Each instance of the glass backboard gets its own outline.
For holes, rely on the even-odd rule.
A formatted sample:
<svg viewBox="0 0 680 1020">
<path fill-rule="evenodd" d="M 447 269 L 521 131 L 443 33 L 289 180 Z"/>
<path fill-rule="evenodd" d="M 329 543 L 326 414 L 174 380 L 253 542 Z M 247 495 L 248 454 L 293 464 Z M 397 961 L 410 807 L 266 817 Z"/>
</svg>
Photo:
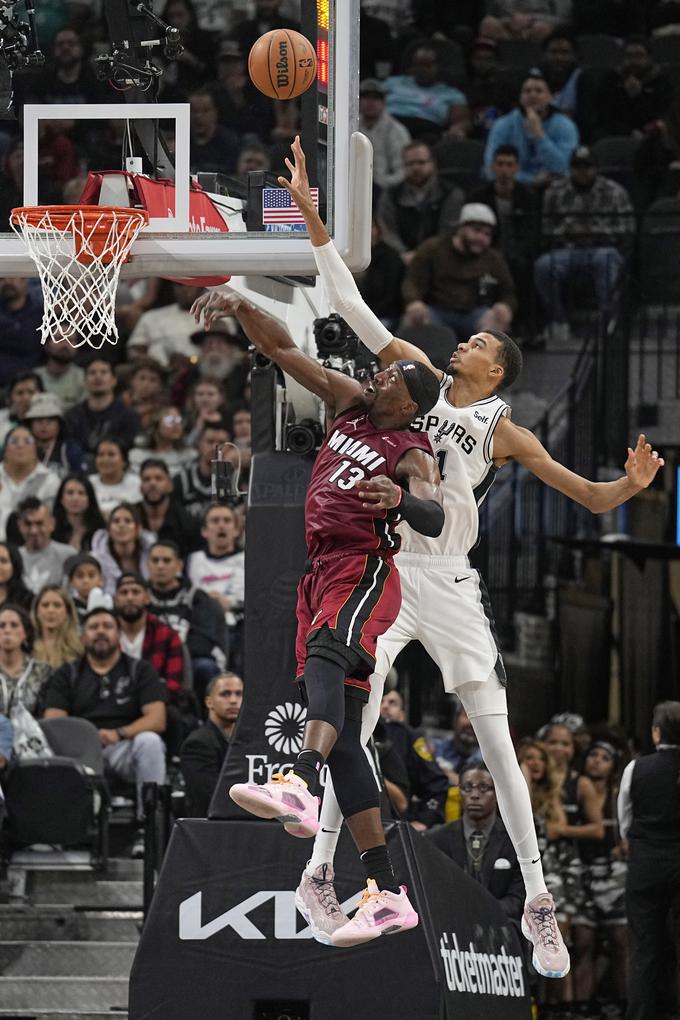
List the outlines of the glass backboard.
<svg viewBox="0 0 680 1020">
<path fill-rule="evenodd" d="M 358 127 L 359 0 L 284 0 L 279 9 L 281 27 L 294 27 L 315 43 L 318 64 L 316 82 L 300 99 L 286 103 L 266 98 L 254 89 L 247 76 L 247 54 L 273 2 L 251 5 L 225 2 L 222 21 L 214 22 L 211 5 L 196 5 L 204 24 L 187 24 L 180 1 L 150 0 L 143 6 L 129 0 L 106 0 L 100 20 L 58 26 L 39 40 L 46 63 L 33 56 L 30 32 L 25 30 L 27 61 L 10 58 L 12 106 L 0 114 L 0 152 L 5 169 L 0 181 L 0 275 L 36 275 L 22 241 L 9 230 L 8 215 L 14 205 L 77 204 L 96 186 L 95 204 L 134 204 L 140 197 L 120 171 L 132 168 L 153 180 L 152 220 L 136 242 L 122 275 L 180 277 L 258 274 L 305 275 L 316 271 L 304 227 L 285 206 L 286 194 L 276 184 L 294 132 L 300 132 L 321 214 L 349 267 L 363 268 L 370 258 L 371 148 Z M 218 223 L 206 222 L 197 208 L 190 180 L 211 195 Z M 8 76 L 0 55 L 0 106 Z M 10 5 L 17 20 L 22 17 L 23 3 Z"/>
</svg>

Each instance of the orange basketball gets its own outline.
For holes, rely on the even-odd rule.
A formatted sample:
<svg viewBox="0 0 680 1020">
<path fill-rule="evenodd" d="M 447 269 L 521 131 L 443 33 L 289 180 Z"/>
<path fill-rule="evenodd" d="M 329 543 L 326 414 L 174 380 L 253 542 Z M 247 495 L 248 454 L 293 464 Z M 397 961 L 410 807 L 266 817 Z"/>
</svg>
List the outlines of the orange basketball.
<svg viewBox="0 0 680 1020">
<path fill-rule="evenodd" d="M 286 29 L 274 29 L 263 35 L 256 41 L 251 49 L 248 60 L 248 69 L 251 80 L 260 92 L 271 98 L 285 100 L 298 97 L 310 87 L 316 78 L 317 60 L 314 46 L 307 38 L 298 32 Z"/>
</svg>

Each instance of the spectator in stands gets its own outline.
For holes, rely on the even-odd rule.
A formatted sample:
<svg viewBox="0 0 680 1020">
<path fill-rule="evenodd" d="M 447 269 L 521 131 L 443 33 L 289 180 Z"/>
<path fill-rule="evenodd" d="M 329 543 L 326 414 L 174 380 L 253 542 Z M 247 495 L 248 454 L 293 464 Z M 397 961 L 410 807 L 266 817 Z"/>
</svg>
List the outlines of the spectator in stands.
<svg viewBox="0 0 680 1020">
<path fill-rule="evenodd" d="M 403 156 L 404 148 L 412 139 L 406 127 L 388 113 L 386 109 L 385 86 L 378 79 L 368 78 L 361 81 L 359 105 L 360 115 L 359 130 L 368 137 L 373 146 L 374 157 L 373 170 L 373 180 L 378 189 L 384 189 L 402 183 L 405 174 Z"/>
<path fill-rule="evenodd" d="M 544 743 L 555 764 L 560 786 L 562 801 L 567 818 L 567 825 L 562 831 L 561 836 L 580 841 L 590 839 L 600 840 L 604 838 L 604 826 L 601 806 L 591 780 L 585 775 L 580 775 L 570 766 L 574 755 L 574 744 L 572 734 L 568 727 L 562 724 L 550 724 L 543 734 Z"/>
<path fill-rule="evenodd" d="M 229 633 L 229 664 L 236 668 L 241 666 L 242 627 L 245 592 L 245 553 L 237 548 L 238 522 L 233 507 L 213 504 L 204 513 L 201 533 L 206 545 L 206 550 L 193 551 L 187 560 L 186 575 L 193 586 L 209 595 L 222 610 Z"/>
<path fill-rule="evenodd" d="M 0 443 L 4 443 L 8 433 L 16 425 L 22 422 L 30 406 L 34 396 L 43 391 L 43 383 L 37 372 L 21 372 L 14 376 L 8 387 L 7 396 L 7 406 L 0 411 Z"/>
<path fill-rule="evenodd" d="M 181 642 L 177 632 L 157 618 L 149 609 L 151 599 L 148 581 L 139 574 L 125 573 L 118 579 L 114 603 L 121 630 L 121 649 L 132 658 L 145 660 L 151 664 L 165 685 L 167 702 L 167 723 L 165 741 L 170 755 L 177 756 L 184 738 L 197 723 L 195 716 L 189 709 L 189 701 L 184 686 L 184 662 Z"/>
<path fill-rule="evenodd" d="M 23 564 L 23 577 L 28 588 L 36 594 L 46 585 L 58 585 L 62 582 L 64 564 L 68 557 L 74 554 L 75 550 L 72 546 L 53 540 L 55 520 L 48 506 L 35 496 L 29 496 L 19 504 L 17 510 L 18 525 L 24 544 L 19 548 Z"/>
<path fill-rule="evenodd" d="M 105 102 L 110 98 L 86 58 L 82 39 L 76 30 L 70 27 L 64 27 L 54 36 L 52 59 L 46 70 L 37 81 L 38 90 L 43 102 L 50 104 L 81 104 Z"/>
<path fill-rule="evenodd" d="M 206 817 L 212 796 L 215 789 L 242 704 L 243 696 L 243 680 L 233 672 L 219 673 L 206 686 L 205 702 L 208 712 L 207 721 L 187 737 L 182 746 L 180 754 L 182 776 L 185 780 L 189 817 Z"/>
<path fill-rule="evenodd" d="M 519 153 L 520 169 L 516 177 L 520 182 L 539 187 L 545 187 L 552 178 L 566 173 L 571 155 L 579 141 L 578 129 L 570 118 L 559 112 L 553 107 L 553 97 L 543 73 L 537 69 L 531 69 L 521 87 L 518 108 L 496 120 L 490 131 L 485 150 L 484 159 L 485 174 L 489 179 L 492 175 L 491 165 L 498 146 L 512 144 Z"/>
<path fill-rule="evenodd" d="M 50 336 L 42 347 L 44 363 L 36 368 L 36 374 L 41 378 L 45 392 L 50 393 L 59 400 L 64 411 L 69 410 L 82 400 L 85 388 L 83 368 L 73 363 L 78 351 L 66 340 Z"/>
<path fill-rule="evenodd" d="M 36 394 L 25 416 L 24 420 L 35 440 L 38 459 L 42 465 L 52 471 L 60 478 L 69 473 L 83 471 L 85 467 L 83 451 L 75 440 L 67 437 L 63 412 L 59 399 L 49 392 Z"/>
<path fill-rule="evenodd" d="M 217 58 L 217 70 L 216 81 L 209 86 L 218 108 L 219 121 L 240 137 L 255 137 L 264 143 L 275 140 L 278 133 L 277 128 L 295 125 L 294 103 L 273 102 L 257 90 L 247 74 L 246 61 L 248 50 L 244 55 L 233 40 L 224 42 Z M 240 153 L 235 175 L 242 176 L 243 172 Z"/>
<path fill-rule="evenodd" d="M 483 885 L 499 902 L 507 917 L 518 923 L 522 915 L 525 897 L 524 884 L 513 846 L 498 813 L 494 783 L 482 760 L 475 764 L 465 765 L 460 772 L 460 786 L 462 818 L 426 832 L 426 837 L 468 874 Z"/>
<path fill-rule="evenodd" d="M 144 529 L 138 507 L 127 503 L 121 503 L 112 510 L 105 529 L 97 531 L 92 538 L 92 552 L 101 564 L 104 578 L 104 589 L 107 594 L 114 594 L 117 581 L 123 572 L 139 573 L 148 577 L 148 558 L 153 539 L 152 534 Z"/>
<path fill-rule="evenodd" d="M 454 707 L 451 736 L 433 742 L 433 748 L 437 762 L 446 775 L 450 785 L 455 786 L 459 785 L 461 773 L 468 767 L 472 767 L 481 760 L 481 752 L 470 720 L 462 705 L 458 704 Z"/>
<path fill-rule="evenodd" d="M 248 180 L 248 174 L 251 172 L 261 172 L 270 170 L 271 166 L 271 159 L 269 151 L 265 146 L 257 142 L 251 142 L 244 145 L 239 154 L 236 172 L 236 176 L 246 184 Z"/>
<path fill-rule="evenodd" d="M 402 289 L 405 306 L 405 321 L 412 325 L 430 321 L 448 326 L 463 342 L 478 331 L 486 329 L 508 330 L 516 307 L 515 287 L 507 263 L 501 254 L 490 246 L 497 219 L 488 205 L 466 204 L 462 209 L 456 230 L 452 237 L 431 238 L 420 246 L 407 270 Z"/>
<path fill-rule="evenodd" d="M 633 36 L 628 39 L 623 50 L 623 58 L 621 66 L 608 72 L 601 81 L 597 98 L 597 122 L 596 129 L 599 136 L 624 135 L 646 131 L 653 127 L 654 122 L 665 115 L 673 99 L 673 89 L 671 81 L 661 68 L 652 61 L 648 44 L 644 37 Z"/>
<path fill-rule="evenodd" d="M 517 180 L 519 169 L 519 153 L 514 145 L 501 145 L 496 149 L 491 166 L 493 180 L 469 194 L 467 201 L 471 203 L 481 203 L 490 207 L 495 214 L 497 223 L 496 233 L 498 245 L 509 266 L 517 288 L 520 307 L 528 303 L 532 271 L 540 222 L 540 200 L 533 189 Z"/>
<path fill-rule="evenodd" d="M 674 99 L 664 116 L 656 120 L 648 129 L 634 155 L 634 175 L 641 206 L 645 207 L 658 198 L 675 197 L 680 193 L 680 99 Z"/>
<path fill-rule="evenodd" d="M 20 503 L 29 497 L 35 497 L 51 506 L 59 486 L 59 476 L 38 461 L 36 442 L 28 427 L 23 425 L 17 425 L 9 432 L 5 441 L 2 460 L 0 464 L 0 526 L 4 533 L 9 515 L 16 510 Z"/>
<path fill-rule="evenodd" d="M 140 471 L 140 484 L 142 500 L 139 506 L 144 528 L 153 534 L 155 540 L 171 539 L 177 542 L 183 559 L 200 547 L 201 541 L 198 522 L 174 496 L 173 481 L 166 463 L 161 459 L 150 457 L 142 463 Z"/>
<path fill-rule="evenodd" d="M 552 95 L 552 102 L 554 107 L 580 124 L 582 99 L 580 87 L 583 68 L 578 64 L 576 44 L 573 36 L 569 31 L 558 28 L 543 40 L 542 46 L 543 56 L 541 66 Z"/>
<path fill-rule="evenodd" d="M 164 97 L 168 92 L 178 101 L 183 101 L 188 93 L 212 78 L 214 67 L 214 41 L 211 35 L 199 27 L 194 6 L 191 0 L 168 0 L 160 13 L 161 20 L 180 31 L 183 48 L 182 52 L 164 61 L 161 55 Z"/>
<path fill-rule="evenodd" d="M 181 641 L 188 648 L 192 661 L 196 694 L 201 702 L 208 681 L 225 668 L 228 640 L 224 612 L 205 592 L 195 588 L 182 576 L 183 562 L 177 545 L 168 539 L 152 544 L 149 557 L 149 578 L 151 586 L 151 611 L 179 633 Z"/>
<path fill-rule="evenodd" d="M 199 347 L 198 362 L 189 368 L 183 378 L 178 381 L 173 391 L 173 399 L 181 405 L 183 401 L 178 394 L 180 390 L 184 392 L 202 378 L 216 379 L 221 383 L 228 404 L 241 399 L 250 369 L 250 359 L 244 355 L 246 346 L 236 330 L 234 320 L 224 319 L 212 324 L 208 330 L 197 330 L 192 336 L 193 342 Z"/>
<path fill-rule="evenodd" d="M 167 399 L 165 384 L 165 373 L 158 361 L 151 357 L 144 357 L 134 361 L 134 366 L 128 378 L 127 387 L 122 396 L 124 402 L 138 414 L 141 424 L 144 429 L 150 428 L 156 419 L 162 405 Z"/>
<path fill-rule="evenodd" d="M 104 592 L 104 578 L 101 566 L 98 559 L 89 553 L 82 552 L 68 558 L 64 566 L 64 576 L 70 588 L 71 597 L 81 626 L 89 612 L 96 608 L 113 608 L 113 596 Z"/>
<path fill-rule="evenodd" d="M 208 378 L 204 378 L 195 383 L 188 395 L 184 408 L 186 416 L 187 414 L 189 431 L 187 437 L 187 443 L 194 448 L 199 439 L 203 428 L 208 421 L 214 422 L 222 419 L 226 412 L 226 404 L 225 395 L 219 381 Z"/>
<path fill-rule="evenodd" d="M 597 966 L 598 935 L 606 934 L 612 984 L 616 1000 L 621 1004 L 626 1000 L 628 963 L 625 899 L 626 867 L 619 838 L 616 809 L 619 783 L 618 763 L 622 755 L 609 740 L 596 739 L 585 757 L 584 773 L 592 782 L 602 811 L 605 832 L 603 840 L 586 840 L 581 843 L 581 856 L 586 869 L 585 878 L 587 897 L 584 910 L 575 916 L 572 923 L 573 943 L 573 957 L 572 964 L 575 1000 L 588 1003 L 594 999 L 598 987 Z"/>
<path fill-rule="evenodd" d="M 54 537 L 57 541 L 66 543 L 78 551 L 89 549 L 93 535 L 96 531 L 105 527 L 105 522 L 98 505 L 94 489 L 88 478 L 84 475 L 75 473 L 64 477 L 55 498 L 53 511 L 55 522 Z"/>
<path fill-rule="evenodd" d="M 211 462 L 216 456 L 216 449 L 230 440 L 230 433 L 225 422 L 212 421 L 205 424 L 198 443 L 198 458 L 195 463 L 182 469 L 174 480 L 174 491 L 178 500 L 191 515 L 200 519 L 212 499 L 211 482 Z"/>
<path fill-rule="evenodd" d="M 242 21 L 237 25 L 232 34 L 237 43 L 242 54 L 247 55 L 254 44 L 261 35 L 275 28 L 285 28 L 300 32 L 300 26 L 299 22 L 286 17 L 280 12 L 281 0 L 255 0 L 255 16 Z"/>
<path fill-rule="evenodd" d="M 558 25 L 569 21 L 572 9 L 572 0 L 487 0 L 485 7 L 486 14 L 481 23 L 479 31 L 482 35 L 498 41 L 509 39 L 525 39 L 540 42 Z"/>
<path fill-rule="evenodd" d="M 361 4 L 359 31 L 360 32 L 359 43 L 360 73 L 361 79 L 370 78 L 377 78 L 381 80 L 390 75 L 395 55 L 395 47 L 389 24 L 380 17 L 374 16 L 368 9 L 365 2 Z"/>
<path fill-rule="evenodd" d="M 431 142 L 435 141 L 445 132 L 461 137 L 466 134 L 469 122 L 469 112 L 465 95 L 458 89 L 441 80 L 437 52 L 425 42 L 414 49 L 407 74 L 391 76 L 385 80 L 388 113 L 395 117 L 407 127 L 413 138 Z"/>
<path fill-rule="evenodd" d="M 393 698 L 387 696 L 389 701 L 380 703 L 384 738 L 389 742 L 405 767 L 407 772 L 411 796 L 405 816 L 418 831 L 423 831 L 444 821 L 444 807 L 447 795 L 448 784 L 445 776 L 435 761 L 429 742 L 423 733 L 410 727 L 405 721 L 393 718 L 398 714 Z"/>
<path fill-rule="evenodd" d="M 151 457 L 162 460 L 174 477 L 185 466 L 196 460 L 196 451 L 187 442 L 185 432 L 185 419 L 179 408 L 170 404 L 161 407 L 151 428 L 147 447 L 138 446 L 131 451 L 130 458 L 131 467 L 137 471 L 142 462 Z"/>
<path fill-rule="evenodd" d="M 8 603 L 18 605 L 25 609 L 30 609 L 34 595 L 26 586 L 23 579 L 23 561 L 18 548 L 12 543 L 0 542 L 0 607 Z"/>
<path fill-rule="evenodd" d="M 127 349 L 131 352 L 141 348 L 145 355 L 157 362 L 162 366 L 180 367 L 189 359 L 197 357 L 199 353 L 192 338 L 196 328 L 196 321 L 189 311 L 193 303 L 203 292 L 205 288 L 174 283 L 173 287 L 174 303 L 157 308 L 153 308 L 143 313 L 128 340 Z"/>
<path fill-rule="evenodd" d="M 119 778 L 137 783 L 137 816 L 140 822 L 143 816 L 142 789 L 144 782 L 165 783 L 165 749 L 161 736 L 166 727 L 165 689 L 156 672 L 148 662 L 134 660 L 120 651 L 120 630 L 117 618 L 111 610 L 100 608 L 92 611 L 85 620 L 83 631 L 84 656 L 74 663 L 67 664 L 52 674 L 45 690 L 45 718 L 52 718 L 72 715 L 87 719 L 99 730 L 106 770 Z M 140 829 L 133 850 L 132 856 L 144 856 L 143 833 Z"/>
<path fill-rule="evenodd" d="M 493 123 L 502 112 L 508 109 L 506 92 L 507 84 L 500 78 L 498 73 L 501 67 L 498 54 L 497 42 L 479 35 L 473 42 L 470 48 L 468 60 L 468 82 L 466 92 L 470 114 L 470 125 L 468 137 L 484 140 Z"/>
<path fill-rule="evenodd" d="M 549 248 L 536 261 L 534 268 L 534 283 L 548 323 L 546 336 L 558 342 L 568 340 L 570 332 L 564 289 L 573 275 L 586 276 L 592 281 L 598 312 L 606 325 L 616 312 L 619 282 L 626 257 L 632 249 L 635 227 L 632 203 L 625 189 L 619 184 L 599 174 L 589 149 L 579 146 L 572 155 L 570 177 L 553 183 L 544 193 L 542 227 L 544 246 Z"/>
<path fill-rule="evenodd" d="M 374 217 L 372 224 L 371 242 L 371 260 L 369 266 L 362 272 L 354 274 L 356 282 L 363 299 L 388 329 L 395 331 L 401 316 L 402 308 L 401 288 L 404 272 L 404 265 L 400 256 L 395 249 L 384 240 L 380 225 Z"/>
<path fill-rule="evenodd" d="M 38 594 L 33 605 L 32 620 L 35 632 L 34 655 L 37 661 L 46 663 L 53 669 L 59 668 L 66 663 L 74 660 L 82 655 L 83 648 L 80 637 L 78 616 L 73 601 L 66 591 L 59 585 L 46 585 Z"/>
<path fill-rule="evenodd" d="M 7 276 L 0 280 L 0 334 L 3 338 L 2 357 L 0 361 L 0 386 L 7 386 L 19 373 L 33 370 L 40 362 L 41 350 L 39 329 L 42 321 L 43 311 L 42 295 L 39 287 L 31 286 L 31 281 L 24 278 Z"/>
<path fill-rule="evenodd" d="M 125 406 L 122 400 L 115 397 L 116 378 L 112 365 L 103 358 L 97 357 L 86 366 L 85 377 L 86 399 L 69 410 L 65 416 L 68 434 L 79 442 L 87 455 L 93 456 L 99 443 L 103 438 L 114 437 L 117 442 L 131 445 L 141 428 L 140 418 L 135 411 Z"/>
<path fill-rule="evenodd" d="M 229 174 L 235 172 L 238 154 L 239 143 L 237 134 L 219 123 L 219 113 L 216 101 L 211 92 L 206 87 L 192 92 L 189 97 L 191 109 L 190 154 L 190 165 L 192 173 L 201 172 L 217 172 Z"/>
<path fill-rule="evenodd" d="M 36 717 L 40 714 L 45 687 L 51 671 L 47 663 L 37 661 L 32 655 L 34 632 L 28 612 L 18 605 L 7 603 L 0 610 L 0 715 L 8 717 L 13 707 L 20 704 Z"/>
<path fill-rule="evenodd" d="M 382 192 L 378 203 L 377 216 L 384 241 L 402 255 L 403 262 L 408 265 L 422 242 L 436 235 L 449 233 L 457 222 L 465 197 L 459 188 L 454 188 L 447 194 L 438 176 L 436 163 L 431 149 L 426 143 L 415 141 L 407 144 L 403 151 L 404 180 Z"/>
<path fill-rule="evenodd" d="M 401 694 L 398 690 L 391 690 L 384 693 L 381 700 L 380 711 L 380 717 L 385 722 L 407 722 L 404 704 L 404 700 Z"/>
<path fill-rule="evenodd" d="M 668 958 L 673 953 L 675 966 L 674 983 L 677 990 L 680 967 L 680 798 L 678 794 L 680 775 L 680 701 L 666 701 L 655 706 L 652 718 L 652 735 L 655 751 L 632 762 L 624 770 L 618 802 L 618 813 L 621 836 L 628 841 L 628 870 L 626 888 L 626 903 L 631 945 L 627 1019 L 632 1020 L 656 1020 L 665 1014 L 663 999 L 669 973 Z"/>
<path fill-rule="evenodd" d="M 113 508 L 122 502 L 137 503 L 141 495 L 138 475 L 130 469 L 127 450 L 123 444 L 112 437 L 101 439 L 95 448 L 95 462 L 96 472 L 89 476 L 100 511 L 106 520 Z"/>
</svg>

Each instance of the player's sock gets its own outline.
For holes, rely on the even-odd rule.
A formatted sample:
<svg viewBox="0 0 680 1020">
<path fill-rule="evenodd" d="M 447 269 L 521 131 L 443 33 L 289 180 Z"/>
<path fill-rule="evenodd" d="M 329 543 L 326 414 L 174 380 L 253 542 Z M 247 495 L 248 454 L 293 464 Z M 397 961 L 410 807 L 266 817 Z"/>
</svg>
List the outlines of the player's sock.
<svg viewBox="0 0 680 1020">
<path fill-rule="evenodd" d="M 303 749 L 299 754 L 293 766 L 292 772 L 305 782 L 310 793 L 314 796 L 317 794 L 319 782 L 319 774 L 325 763 L 325 759 L 319 752 L 312 749 Z"/>
<path fill-rule="evenodd" d="M 383 844 L 364 851 L 360 855 L 367 879 L 373 879 L 381 890 L 386 890 L 399 895 L 400 887 L 394 874 L 387 846 Z"/>
<path fill-rule="evenodd" d="M 335 851 L 341 829 L 341 825 L 337 828 L 326 826 L 320 823 L 320 827 L 315 837 L 314 845 L 312 855 L 306 866 L 305 871 L 311 876 L 320 865 L 333 863 Z M 324 788 L 324 802 L 328 791 Z"/>
<path fill-rule="evenodd" d="M 484 761 L 494 781 L 500 813 L 516 852 L 525 884 L 528 900 L 547 892 L 541 862 L 528 786 L 519 766 L 510 734 L 507 715 L 497 714 L 475 716 L 472 710 L 469 715 L 478 740 Z M 459 692 L 465 708 L 464 687 Z"/>
</svg>

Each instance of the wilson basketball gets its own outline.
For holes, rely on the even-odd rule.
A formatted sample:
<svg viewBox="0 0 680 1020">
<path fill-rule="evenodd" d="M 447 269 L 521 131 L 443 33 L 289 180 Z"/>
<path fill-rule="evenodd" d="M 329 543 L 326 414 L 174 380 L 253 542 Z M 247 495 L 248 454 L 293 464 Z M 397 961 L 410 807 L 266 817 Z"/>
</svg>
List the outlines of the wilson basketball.
<svg viewBox="0 0 680 1020">
<path fill-rule="evenodd" d="M 299 96 L 307 90 L 315 80 L 317 64 L 315 49 L 312 43 L 304 36 L 298 32 L 286 29 L 274 29 L 263 35 L 256 41 L 251 49 L 248 60 L 248 69 L 251 80 L 260 92 L 271 98 L 282 100 L 288 100 Z"/>
</svg>

